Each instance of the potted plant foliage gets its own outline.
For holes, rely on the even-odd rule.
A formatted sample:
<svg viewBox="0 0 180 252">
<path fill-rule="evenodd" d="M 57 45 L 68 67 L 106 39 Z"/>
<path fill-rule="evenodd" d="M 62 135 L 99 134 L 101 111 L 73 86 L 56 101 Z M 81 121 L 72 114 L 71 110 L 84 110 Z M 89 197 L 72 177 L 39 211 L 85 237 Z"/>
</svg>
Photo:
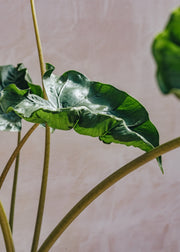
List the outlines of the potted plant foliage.
<svg viewBox="0 0 180 252">
<path fill-rule="evenodd" d="M 18 139 L 18 144 L 2 171 L 0 178 L 0 188 L 2 187 L 8 173 L 12 166 L 14 160 L 16 160 L 11 201 L 9 221 L 0 200 L 0 222 L 7 252 L 15 252 L 15 247 L 12 236 L 14 219 L 14 213 L 19 162 L 19 153 L 25 143 L 36 128 L 41 126 L 45 133 L 45 146 L 43 172 L 39 201 L 35 226 L 32 243 L 31 252 L 44 252 L 49 251 L 55 242 L 79 214 L 93 201 L 106 190 L 122 178 L 151 160 L 156 159 L 162 173 L 164 173 L 162 165 L 162 160 L 161 155 L 174 149 L 180 146 L 180 136 L 159 146 L 159 135 L 157 129 L 151 121 L 147 111 L 141 103 L 125 92 L 117 89 L 112 85 L 90 80 L 84 75 L 76 71 L 68 71 L 61 75 L 54 74 L 55 67 L 51 64 L 44 62 L 41 44 L 35 10 L 34 1 L 30 0 L 40 64 L 42 81 L 42 87 L 38 85 L 34 84 L 25 66 L 21 63 L 16 66 L 10 65 L 6 65 L 0 66 L 0 129 L 3 131 L 17 131 Z M 85 195 L 59 222 L 42 244 L 39 244 L 39 240 L 44 210 L 49 165 L 50 149 L 50 137 L 54 130 L 72 130 L 80 134 L 95 137 L 107 144 L 114 143 L 137 147 L 146 153 L 133 160 L 114 172 L 103 180 Z M 157 81 L 162 92 L 165 94 L 173 93 L 178 99 L 180 96 L 180 7 L 172 13 L 164 31 L 159 34 L 153 41 L 152 50 L 157 66 Z M 25 120 L 33 125 L 25 135 L 21 138 L 21 132 L 22 120 Z"/>
</svg>

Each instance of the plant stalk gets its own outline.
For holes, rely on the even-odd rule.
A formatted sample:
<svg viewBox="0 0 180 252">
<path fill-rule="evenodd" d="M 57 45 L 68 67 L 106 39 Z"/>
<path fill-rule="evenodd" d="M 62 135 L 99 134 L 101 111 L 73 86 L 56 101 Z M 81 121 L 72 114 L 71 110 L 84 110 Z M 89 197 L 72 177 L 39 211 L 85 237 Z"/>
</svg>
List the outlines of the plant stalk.
<svg viewBox="0 0 180 252">
<path fill-rule="evenodd" d="M 5 167 L 4 168 L 2 174 L 1 172 L 0 181 L 0 190 L 2 186 L 2 185 L 11 166 L 18 154 L 22 147 L 29 137 L 38 126 L 40 124 L 34 124 L 25 135 L 20 142 L 10 157 Z"/>
<path fill-rule="evenodd" d="M 49 165 L 50 149 L 50 129 L 48 125 L 46 124 L 45 145 L 44 158 L 43 171 L 42 178 L 40 195 L 38 209 L 35 227 L 32 245 L 31 250 L 31 252 L 36 252 L 38 247 L 39 240 L 42 223 L 43 216 L 44 210 L 46 193 L 48 176 Z M 43 57 L 43 53 L 41 44 L 40 37 L 37 20 L 34 2 L 34 0 L 30 0 L 31 6 L 32 17 L 33 21 L 35 34 L 37 47 L 39 58 L 41 72 L 43 91 L 44 95 L 44 99 L 48 100 L 48 99 L 45 88 L 43 82 L 43 76 L 45 72 L 45 66 Z"/>
<path fill-rule="evenodd" d="M 19 152 L 16 158 L 15 168 L 14 172 L 14 176 L 12 189 L 11 200 L 10 208 L 9 221 L 10 226 L 12 234 L 13 232 L 13 228 L 14 218 L 15 202 L 16 196 L 17 182 L 19 166 L 19 162 L 20 154 Z M 19 130 L 18 135 L 17 145 L 19 145 L 21 137 L 21 130 L 20 132 Z"/>
<path fill-rule="evenodd" d="M 42 179 L 41 185 L 41 189 L 39 201 L 38 211 L 36 221 L 34 234 L 33 241 L 32 245 L 31 252 L 36 252 L 38 247 L 39 240 L 41 228 L 43 216 L 44 210 L 45 201 L 47 184 L 48 174 L 49 161 L 50 151 L 50 128 L 48 127 L 46 127 L 46 140 L 45 145 L 44 164 Z"/>
<path fill-rule="evenodd" d="M 0 200 L 0 223 L 3 234 L 4 239 L 5 243 L 6 249 L 7 252 L 15 252 L 14 244 L 13 241 L 11 232 L 10 228 L 5 212 L 2 204 Z"/>
<path fill-rule="evenodd" d="M 45 68 L 43 53 L 41 43 L 39 31 L 38 26 L 37 20 L 35 7 L 34 0 L 30 0 L 31 8 L 32 17 L 33 21 L 34 29 L 36 40 L 37 47 L 38 51 L 39 60 L 41 73 L 41 77 L 43 77 L 44 74 L 46 69 Z M 48 99 L 47 96 L 44 86 L 43 81 L 42 83 L 44 98 L 45 99 L 47 100 Z"/>
<path fill-rule="evenodd" d="M 152 150 L 140 156 L 122 167 L 110 175 L 97 185 L 82 198 L 66 215 L 58 224 L 50 234 L 41 246 L 38 252 L 48 252 L 55 242 L 79 214 L 93 201 L 106 190 L 113 185 L 122 178 L 124 177 L 141 166 L 154 159 L 178 147 L 180 147 L 180 137 L 179 137 L 163 144 Z"/>
</svg>

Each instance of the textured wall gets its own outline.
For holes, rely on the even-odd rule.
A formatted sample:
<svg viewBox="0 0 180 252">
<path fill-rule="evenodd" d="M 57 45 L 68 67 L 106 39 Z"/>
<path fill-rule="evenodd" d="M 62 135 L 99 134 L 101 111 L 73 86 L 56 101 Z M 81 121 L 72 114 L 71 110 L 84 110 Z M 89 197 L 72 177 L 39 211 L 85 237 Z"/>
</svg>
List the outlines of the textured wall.
<svg viewBox="0 0 180 252">
<path fill-rule="evenodd" d="M 128 92 L 142 103 L 149 112 L 151 120 L 159 130 L 162 143 L 179 135 L 179 112 L 180 106 L 178 100 L 173 96 L 166 97 L 161 94 L 157 87 L 154 76 L 155 70 L 155 65 L 151 55 L 150 48 L 153 36 L 163 28 L 171 10 L 179 5 L 178 0 L 79 0 L 36 0 L 37 13 L 45 60 L 57 67 L 55 73 L 59 75 L 68 70 L 73 69 L 81 72 L 91 79 L 112 84 L 118 88 Z M 162 176 L 155 161 L 151 162 L 128 176 L 108 190 L 86 209 L 66 231 L 53 247 L 52 252 L 151 252 L 180 252 L 180 242 L 179 238 L 180 230 L 180 172 L 178 159 L 180 154 L 179 149 L 163 156 L 165 175 Z M 41 242 L 64 215 L 89 189 L 115 170 L 142 153 L 139 149 L 114 144 L 106 145 L 93 138 L 78 135 L 72 131 L 67 132 L 57 131 L 52 135 L 52 146 L 46 206 L 41 237 Z M 27 142 L 21 154 L 17 202 L 15 215 L 14 238 L 16 246 L 18 252 L 29 251 L 31 243 L 40 185 L 43 157 L 44 130 L 40 127 Z M 40 77 L 35 39 L 33 32 L 29 1 L 21 0 L 12 1 L 8 0 L 0 0 L 0 65 L 15 64 L 23 62 L 28 69 L 35 83 L 40 83 Z M 1 170 L 16 144 L 16 133 L 0 132 L 1 146 L 0 145 Z M 1 199 L 8 214 L 13 171 L 11 171 L 0 193 Z M 5 251 L 2 235 L 0 233 L 0 251 Z M 27 131 L 29 124 L 24 123 L 23 132 Z"/>
</svg>

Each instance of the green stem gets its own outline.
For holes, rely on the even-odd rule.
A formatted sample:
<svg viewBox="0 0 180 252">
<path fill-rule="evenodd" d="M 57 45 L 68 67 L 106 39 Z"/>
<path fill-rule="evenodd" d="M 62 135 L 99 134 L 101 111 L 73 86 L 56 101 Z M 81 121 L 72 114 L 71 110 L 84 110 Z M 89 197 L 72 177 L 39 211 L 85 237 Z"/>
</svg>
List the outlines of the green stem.
<svg viewBox="0 0 180 252">
<path fill-rule="evenodd" d="M 10 228 L 5 212 L 2 204 L 0 200 L 0 223 L 4 238 L 6 249 L 7 252 L 15 252 L 15 250 L 14 246 L 11 232 Z"/>
<path fill-rule="evenodd" d="M 13 231 L 13 227 L 14 217 L 15 201 L 16 197 L 17 181 L 18 176 L 19 164 L 20 153 L 19 152 L 16 158 L 15 168 L 14 173 L 13 186 L 12 188 L 11 203 L 10 207 L 9 222 L 11 230 L 12 233 Z M 19 145 L 21 137 L 21 131 L 19 131 L 18 134 L 18 138 L 17 145 Z"/>
<path fill-rule="evenodd" d="M 141 166 L 165 153 L 170 151 L 178 147 L 180 147 L 180 137 L 159 146 L 151 151 L 140 156 L 116 171 L 106 178 L 96 186 L 81 199 L 66 215 L 58 224 L 50 234 L 44 242 L 38 251 L 39 252 L 47 252 L 52 247 L 55 242 L 66 229 L 81 212 L 93 201 L 106 190 L 122 178 L 124 177 Z"/>
<path fill-rule="evenodd" d="M 44 165 L 42 179 L 40 196 L 38 210 L 36 221 L 35 229 L 34 234 L 33 241 L 32 245 L 31 252 L 36 252 L 38 247 L 39 240 L 41 227 L 42 223 L 44 209 L 46 192 L 47 185 L 48 171 L 49 164 L 50 146 L 50 129 L 47 125 L 46 130 L 46 138 L 44 160 Z"/>
<path fill-rule="evenodd" d="M 38 126 L 40 124 L 34 124 L 25 135 L 20 142 L 10 157 L 5 167 L 4 168 L 2 174 L 1 172 L 0 181 L 0 190 L 2 186 L 2 185 L 11 166 L 19 152 L 22 147 L 29 137 Z"/>
<path fill-rule="evenodd" d="M 50 148 L 50 129 L 48 125 L 46 123 L 46 129 L 45 146 L 44 161 L 42 178 L 41 187 L 38 209 L 35 227 L 32 245 L 31 252 L 36 252 L 38 247 L 39 240 L 42 222 L 44 209 L 46 192 L 48 175 L 49 164 Z M 36 40 L 39 58 L 41 73 L 41 75 L 42 79 L 45 72 L 45 66 L 44 62 L 42 49 L 39 32 L 36 15 L 34 0 L 30 0 L 31 6 L 32 15 Z M 44 97 L 44 99 L 48 100 L 48 99 L 44 86 L 43 82 L 42 82 Z"/>
<path fill-rule="evenodd" d="M 41 43 L 39 31 L 38 26 L 36 14 L 34 0 L 30 0 L 32 16 L 34 26 L 34 30 L 35 34 L 37 47 L 38 51 L 39 60 L 41 73 L 41 76 L 42 78 L 45 72 L 45 66 L 44 61 L 42 48 Z M 44 95 L 44 99 L 48 100 L 47 96 L 44 86 L 43 81 L 42 83 L 43 91 Z"/>
</svg>

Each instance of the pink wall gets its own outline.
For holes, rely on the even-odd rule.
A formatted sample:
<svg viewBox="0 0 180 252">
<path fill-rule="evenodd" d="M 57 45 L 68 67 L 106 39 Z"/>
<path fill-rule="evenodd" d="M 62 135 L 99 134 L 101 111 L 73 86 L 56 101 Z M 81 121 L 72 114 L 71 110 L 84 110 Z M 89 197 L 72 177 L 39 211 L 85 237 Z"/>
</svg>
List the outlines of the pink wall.
<svg viewBox="0 0 180 252">
<path fill-rule="evenodd" d="M 175 137 L 179 136 L 179 102 L 174 96 L 164 97 L 158 90 L 155 79 L 155 65 L 151 55 L 150 48 L 153 37 L 163 29 L 170 11 L 179 5 L 179 0 L 93 0 L 89 1 L 85 0 L 36 0 L 37 13 L 43 48 L 45 61 L 56 66 L 56 74 L 60 75 L 67 70 L 73 69 L 81 72 L 91 79 L 111 84 L 127 92 L 139 100 L 149 111 L 151 121 L 155 124 L 159 131 L 162 143 Z M 166 175 L 162 176 L 156 162 L 151 162 L 125 178 L 107 191 L 85 210 L 66 231 L 50 251 L 57 252 L 174 252 L 180 251 L 180 176 L 179 161 L 180 149 L 167 154 L 162 158 Z M 93 186 L 99 182 L 106 176 L 142 153 L 139 149 L 114 144 L 106 145 L 93 138 L 78 135 L 72 131 L 66 132 L 56 130 L 52 137 L 52 146 L 47 198 L 41 241 L 42 242 L 56 224 L 73 205 Z M 29 251 L 31 243 L 39 191 L 43 157 L 44 130 L 40 128 L 32 135 L 21 154 L 21 158 L 15 217 L 14 236 L 17 252 Z M 34 82 L 40 84 L 40 77 L 35 39 L 33 32 L 29 1 L 18 0 L 14 1 L 7 0 L 0 3 L 0 65 L 23 63 L 28 68 Z M 1 170 L 16 144 L 16 133 L 0 132 L 1 146 L 0 145 Z M 13 171 L 11 171 L 0 193 L 1 199 L 8 214 Z M 0 251 L 5 251 L 2 235 L 0 232 Z M 24 123 L 23 133 L 27 131 L 29 124 Z"/>
</svg>

